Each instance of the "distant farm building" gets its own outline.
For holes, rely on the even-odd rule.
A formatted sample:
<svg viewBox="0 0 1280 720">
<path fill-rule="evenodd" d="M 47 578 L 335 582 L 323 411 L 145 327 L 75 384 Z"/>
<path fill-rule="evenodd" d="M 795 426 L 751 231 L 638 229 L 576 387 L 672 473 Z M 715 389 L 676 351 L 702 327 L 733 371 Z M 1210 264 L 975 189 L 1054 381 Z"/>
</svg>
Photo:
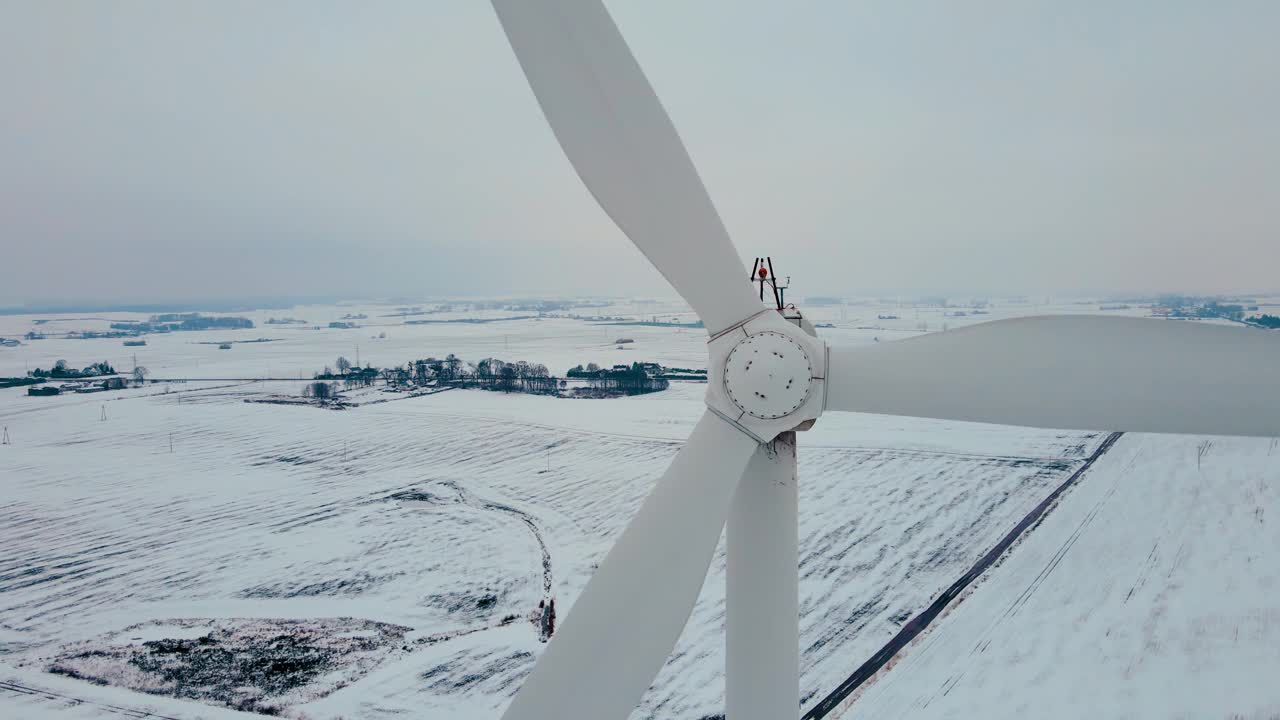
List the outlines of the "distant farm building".
<svg viewBox="0 0 1280 720">
<path fill-rule="evenodd" d="M 620 345 L 634 343 L 634 340 L 630 338 L 619 338 L 614 343 Z"/>
<path fill-rule="evenodd" d="M 61 388 L 54 386 L 41 386 L 37 387 L 29 387 L 27 393 L 30 396 L 55 396 L 61 394 Z"/>
</svg>

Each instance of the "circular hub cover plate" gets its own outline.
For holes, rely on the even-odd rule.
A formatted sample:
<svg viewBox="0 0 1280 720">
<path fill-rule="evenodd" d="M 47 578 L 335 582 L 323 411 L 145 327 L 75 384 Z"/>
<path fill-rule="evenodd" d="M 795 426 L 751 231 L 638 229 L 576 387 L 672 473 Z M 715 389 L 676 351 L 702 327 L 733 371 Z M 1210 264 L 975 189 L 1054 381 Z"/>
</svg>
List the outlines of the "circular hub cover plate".
<svg viewBox="0 0 1280 720">
<path fill-rule="evenodd" d="M 735 405 L 751 416 L 762 419 L 776 419 L 790 414 L 804 403 L 810 392 L 812 372 L 810 359 L 800 345 L 782 333 L 767 331 L 749 336 L 741 341 L 731 350 L 727 359 L 724 380 L 725 388 Z"/>
</svg>

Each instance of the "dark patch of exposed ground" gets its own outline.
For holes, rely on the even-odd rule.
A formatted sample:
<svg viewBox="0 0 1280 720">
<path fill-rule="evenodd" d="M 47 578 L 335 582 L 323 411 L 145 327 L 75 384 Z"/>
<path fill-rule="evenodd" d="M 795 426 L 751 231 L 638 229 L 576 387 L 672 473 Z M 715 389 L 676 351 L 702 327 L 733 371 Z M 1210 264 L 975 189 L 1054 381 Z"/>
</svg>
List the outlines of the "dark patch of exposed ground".
<svg viewBox="0 0 1280 720">
<path fill-rule="evenodd" d="M 408 627 L 351 618 L 332 618 L 308 620 L 276 619 L 204 620 L 167 620 L 162 625 L 209 629 L 199 637 L 163 638 L 138 642 L 106 638 L 65 646 L 47 667 L 47 671 L 103 685 L 119 686 L 146 693 L 197 700 L 266 715 L 278 715 L 286 706 L 322 697 L 360 678 L 390 654 L 409 650 L 404 642 Z M 129 627 L 116 638 L 143 631 L 156 622 Z"/>
</svg>

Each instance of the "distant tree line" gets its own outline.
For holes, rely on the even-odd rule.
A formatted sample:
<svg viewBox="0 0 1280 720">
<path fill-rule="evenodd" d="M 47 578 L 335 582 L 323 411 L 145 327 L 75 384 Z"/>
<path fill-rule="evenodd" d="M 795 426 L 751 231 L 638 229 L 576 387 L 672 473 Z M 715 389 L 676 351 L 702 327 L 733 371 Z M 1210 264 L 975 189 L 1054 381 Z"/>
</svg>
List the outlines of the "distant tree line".
<svg viewBox="0 0 1280 720">
<path fill-rule="evenodd" d="M 480 301 L 467 303 L 463 305 L 453 305 L 443 306 L 444 311 L 461 310 L 493 310 L 551 312 L 564 310 L 584 305 L 576 301 L 572 301 L 541 299 L 518 299 L 514 300 L 492 301 Z"/>
<path fill-rule="evenodd" d="M 100 331 L 79 330 L 67 332 L 67 339 L 107 339 L 133 337 L 138 333 L 119 331 Z"/>
<path fill-rule="evenodd" d="M 552 377 L 545 365 L 523 361 L 508 363 L 496 358 L 487 358 L 478 362 L 461 380 L 462 386 L 479 388 L 505 392 L 521 392 L 535 394 L 548 394 L 558 392 L 559 382 L 557 378 Z"/>
<path fill-rule="evenodd" d="M 1259 325 L 1258 326 L 1270 329 L 1280 329 L 1280 317 L 1264 314 L 1259 316 L 1253 317 L 1246 320 L 1249 324 Z"/>
<path fill-rule="evenodd" d="M 1179 318 L 1220 318 L 1237 321 L 1242 321 L 1246 307 L 1239 304 L 1223 304 L 1216 300 L 1174 295 L 1160 297 L 1158 304 L 1168 309 L 1170 317 Z"/>
<path fill-rule="evenodd" d="M 1242 320 L 1245 310 L 1242 305 L 1234 304 L 1221 304 L 1215 301 L 1212 301 L 1196 309 L 1197 316 L 1204 318 L 1222 318 L 1239 321 Z"/>
<path fill-rule="evenodd" d="M 590 389 L 597 391 L 635 395 L 664 390 L 669 387 L 669 379 L 653 376 L 662 369 L 655 364 L 633 362 L 630 366 L 619 365 L 609 369 L 602 369 L 594 363 L 590 363 L 585 367 L 578 365 L 568 371 L 567 376 L 586 379 Z"/>
<path fill-rule="evenodd" d="M 572 378 L 584 378 L 596 376 L 603 371 L 598 364 L 592 362 L 584 366 L 580 364 L 573 367 L 566 372 L 566 376 Z"/>
<path fill-rule="evenodd" d="M 245 329 L 254 327 L 254 323 L 247 318 L 230 316 L 218 317 L 205 316 L 198 313 L 170 313 L 164 314 L 152 315 L 148 321 L 130 321 L 110 324 L 112 329 L 140 333 L 165 333 L 179 331 L 193 331 L 215 329 Z"/>
<path fill-rule="evenodd" d="M 443 359 L 429 358 L 413 360 L 401 366 L 383 370 L 382 374 L 388 385 L 398 387 L 435 385 L 482 389 L 505 392 L 518 392 L 536 394 L 556 393 L 560 386 L 559 379 L 552 376 L 546 365 L 524 361 L 507 362 L 497 358 L 485 358 L 474 364 L 467 363 L 452 353 Z"/>
<path fill-rule="evenodd" d="M 553 376 L 545 365 L 521 360 L 508 362 L 497 358 L 485 358 L 473 364 L 464 361 L 452 353 L 441 359 L 433 357 L 411 360 L 401 365 L 378 370 L 370 366 L 355 368 L 346 357 L 341 357 L 313 377 L 316 382 L 307 387 L 307 396 L 325 399 L 341 385 L 347 388 L 372 386 L 379 378 L 390 388 L 406 390 L 449 387 L 482 389 L 499 392 L 515 392 L 531 394 L 558 394 L 567 387 L 567 380 Z M 657 376 L 662 370 L 656 363 L 637 363 L 605 369 L 592 362 L 586 366 L 579 365 L 568 371 L 567 377 L 586 381 L 586 394 L 592 396 L 643 394 L 668 389 L 669 380 Z M 318 389 L 319 384 L 326 384 L 329 389 Z M 575 394 L 584 394 L 577 388 Z"/>
</svg>

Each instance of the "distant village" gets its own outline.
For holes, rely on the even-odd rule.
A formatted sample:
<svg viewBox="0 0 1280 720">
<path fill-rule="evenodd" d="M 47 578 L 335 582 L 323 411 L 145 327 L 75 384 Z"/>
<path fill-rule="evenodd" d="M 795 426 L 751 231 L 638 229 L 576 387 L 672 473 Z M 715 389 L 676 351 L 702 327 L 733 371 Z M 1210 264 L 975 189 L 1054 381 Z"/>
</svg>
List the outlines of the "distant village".
<svg viewBox="0 0 1280 720">
<path fill-rule="evenodd" d="M 1219 318 L 1269 329 L 1280 329 L 1280 317 L 1260 313 L 1260 306 L 1252 303 L 1224 303 L 1216 299 L 1178 296 L 1163 296 L 1152 307 L 1152 316 L 1176 319 L 1200 319 Z"/>
<path fill-rule="evenodd" d="M 120 376 L 108 362 L 95 363 L 80 369 L 70 367 L 66 360 L 58 360 L 52 369 L 46 370 L 39 368 L 29 372 L 28 376 L 23 378 L 8 378 L 0 379 L 0 387 L 11 387 L 29 385 L 27 394 L 31 396 L 54 396 L 69 392 L 80 393 L 88 393 L 122 389 L 128 386 L 131 380 L 136 384 L 142 384 L 148 372 L 144 367 L 137 367 L 130 376 Z M 57 384 L 50 382 L 58 380 L 65 381 Z"/>
</svg>

